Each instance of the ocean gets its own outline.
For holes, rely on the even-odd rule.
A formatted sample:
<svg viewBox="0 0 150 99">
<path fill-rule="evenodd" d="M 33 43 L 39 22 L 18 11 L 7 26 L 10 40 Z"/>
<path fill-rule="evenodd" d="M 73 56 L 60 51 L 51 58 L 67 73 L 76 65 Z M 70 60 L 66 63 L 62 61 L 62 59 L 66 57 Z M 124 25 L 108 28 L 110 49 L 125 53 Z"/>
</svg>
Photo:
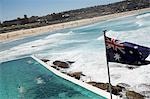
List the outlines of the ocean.
<svg viewBox="0 0 150 99">
<path fill-rule="evenodd" d="M 40 58 L 48 58 L 53 61 L 55 60 L 70 61 L 75 61 L 75 63 L 68 69 L 65 70 L 69 72 L 72 71 L 82 71 L 86 76 L 83 80 L 87 81 L 91 80 L 101 82 L 108 82 L 107 71 L 106 64 L 105 49 L 103 34 L 103 30 L 107 30 L 106 36 L 113 38 L 145 46 L 150 47 L 150 12 L 146 12 L 148 13 L 144 13 L 137 15 L 129 16 L 117 18 L 105 21 L 98 22 L 93 24 L 79 27 L 66 29 L 50 33 L 46 33 L 41 35 L 28 37 L 24 38 L 14 41 L 8 42 L 4 42 L 0 43 L 0 62 L 2 62 L 31 55 L 33 54 Z M 128 69 L 129 65 L 127 65 L 116 63 L 110 63 L 109 66 L 110 66 L 111 82 L 114 86 L 119 83 L 123 83 L 127 84 L 129 89 L 138 92 L 147 96 L 150 96 L 150 65 L 145 65 L 137 67 L 134 69 Z M 149 56 L 146 60 L 150 60 Z"/>
</svg>

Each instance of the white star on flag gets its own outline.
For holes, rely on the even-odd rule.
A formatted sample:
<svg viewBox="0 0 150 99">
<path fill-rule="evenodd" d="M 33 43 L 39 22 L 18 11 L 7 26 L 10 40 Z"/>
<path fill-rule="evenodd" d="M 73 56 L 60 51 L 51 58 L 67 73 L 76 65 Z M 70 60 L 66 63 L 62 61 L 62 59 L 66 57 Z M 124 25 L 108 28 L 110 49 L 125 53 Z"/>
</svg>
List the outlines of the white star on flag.
<svg viewBox="0 0 150 99">
<path fill-rule="evenodd" d="M 119 54 L 117 53 L 115 54 L 114 55 L 114 59 L 120 61 L 121 58 Z"/>
<path fill-rule="evenodd" d="M 129 51 L 130 54 L 133 54 L 133 51 Z"/>
</svg>

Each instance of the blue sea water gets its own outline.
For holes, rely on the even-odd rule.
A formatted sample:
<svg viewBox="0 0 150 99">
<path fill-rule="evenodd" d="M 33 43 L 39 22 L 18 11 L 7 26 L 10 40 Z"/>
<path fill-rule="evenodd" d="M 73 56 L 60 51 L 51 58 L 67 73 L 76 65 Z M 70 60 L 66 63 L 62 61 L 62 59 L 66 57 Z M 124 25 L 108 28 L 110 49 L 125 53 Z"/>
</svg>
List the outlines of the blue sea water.
<svg viewBox="0 0 150 99">
<path fill-rule="evenodd" d="M 138 15 L 128 16 L 122 17 L 105 21 L 98 22 L 93 24 L 74 28 L 71 28 L 55 32 L 42 34 L 43 35 L 29 37 L 14 41 L 8 42 L 4 42 L 0 43 L 0 62 L 2 62 L 17 58 L 24 57 L 33 54 L 41 58 L 48 58 L 53 61 L 54 60 L 58 60 L 67 61 L 65 60 L 76 61 L 67 71 L 82 71 L 89 78 L 82 78 L 87 81 L 88 79 L 96 81 L 104 82 L 108 82 L 105 53 L 105 48 L 103 34 L 103 30 L 107 29 L 107 36 L 124 41 L 139 44 L 145 46 L 150 47 L 150 12 L 146 12 Z M 141 93 L 145 94 L 145 91 L 150 91 L 150 88 L 146 87 L 146 85 L 150 85 L 150 75 L 149 68 L 150 70 L 150 65 L 141 66 L 133 70 L 129 70 L 127 65 L 120 64 L 110 63 L 110 67 L 111 79 L 113 85 L 120 83 L 125 83 L 131 86 L 131 89 Z M 150 57 L 147 58 L 150 60 Z"/>
<path fill-rule="evenodd" d="M 39 63 L 30 57 L 28 57 L 26 58 L 21 59 L 5 62 L 1 64 L 0 65 L 0 74 L 1 72 L 0 79 L 0 99 L 107 99 L 104 97 L 100 96 L 77 85 L 65 80 L 64 79 L 57 76 L 43 66 Z"/>
</svg>

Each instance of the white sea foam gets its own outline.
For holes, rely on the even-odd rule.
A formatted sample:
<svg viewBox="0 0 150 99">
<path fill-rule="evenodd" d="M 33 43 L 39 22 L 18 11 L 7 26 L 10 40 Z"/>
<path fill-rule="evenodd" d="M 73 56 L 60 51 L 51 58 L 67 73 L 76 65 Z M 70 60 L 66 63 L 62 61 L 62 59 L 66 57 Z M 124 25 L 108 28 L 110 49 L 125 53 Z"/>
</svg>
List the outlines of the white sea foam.
<svg viewBox="0 0 150 99">
<path fill-rule="evenodd" d="M 135 23 L 139 25 L 139 27 L 144 26 L 150 25 L 149 21 L 140 19 L 135 22 Z"/>
<path fill-rule="evenodd" d="M 67 32 L 69 33 L 58 33 L 50 35 L 42 39 L 37 40 L 30 42 L 25 43 L 11 48 L 7 50 L 3 51 L 0 52 L 0 61 L 2 61 L 9 60 L 16 57 L 17 56 L 19 56 L 29 54 L 34 54 L 35 52 L 43 50 L 49 47 L 53 47 L 58 45 L 59 43 L 60 42 L 67 37 L 73 33 L 71 32 Z"/>
<path fill-rule="evenodd" d="M 87 25 L 79 27 L 77 27 L 70 30 L 74 30 L 85 29 L 91 27 L 93 27 L 101 23 L 95 23 L 93 24 Z"/>
<path fill-rule="evenodd" d="M 110 37 L 112 37 L 116 39 L 129 42 L 139 44 L 141 45 L 150 47 L 150 38 L 149 34 L 150 28 L 148 27 L 143 27 L 145 28 L 136 29 L 138 30 L 123 31 L 117 32 L 119 31 L 113 31 L 111 30 L 107 32 L 107 36 Z"/>
<path fill-rule="evenodd" d="M 145 59 L 148 60 L 150 61 L 150 55 Z"/>
<path fill-rule="evenodd" d="M 150 38 L 149 34 L 150 28 L 148 27 L 143 27 L 145 28 L 136 29 L 138 30 L 123 31 L 113 31 L 111 30 L 107 31 L 106 36 L 111 37 L 115 39 L 121 40 L 123 42 L 129 42 L 141 45 L 150 47 Z M 97 39 L 97 40 L 102 41 L 104 40 L 104 36 L 102 35 L 103 36 L 99 36 Z"/>
<path fill-rule="evenodd" d="M 74 32 L 70 31 L 67 33 L 58 33 L 47 36 L 45 39 L 50 39 L 63 37 L 69 35 L 74 34 L 72 33 Z"/>
<path fill-rule="evenodd" d="M 104 35 L 100 36 L 96 39 L 102 41 L 103 40 L 104 42 L 104 36 L 102 36 Z"/>
<path fill-rule="evenodd" d="M 143 26 L 144 24 L 142 20 L 138 20 L 137 22 L 136 20 L 136 24 L 140 25 L 138 26 Z"/>
<path fill-rule="evenodd" d="M 150 13 L 145 13 L 147 14 L 138 15 L 136 18 L 138 19 L 148 17 L 150 17 Z"/>
</svg>

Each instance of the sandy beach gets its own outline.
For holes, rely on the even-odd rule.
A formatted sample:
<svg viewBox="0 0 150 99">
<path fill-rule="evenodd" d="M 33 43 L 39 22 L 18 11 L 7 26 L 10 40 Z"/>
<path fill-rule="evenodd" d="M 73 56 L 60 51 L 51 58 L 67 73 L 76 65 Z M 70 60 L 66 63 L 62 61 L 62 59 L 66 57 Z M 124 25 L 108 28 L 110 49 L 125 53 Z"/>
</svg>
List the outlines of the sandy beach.
<svg viewBox="0 0 150 99">
<path fill-rule="evenodd" d="M 109 15 L 96 17 L 92 18 L 85 19 L 73 21 L 68 22 L 64 23 L 57 24 L 46 26 L 35 28 L 23 30 L 15 31 L 6 33 L 0 34 L 0 42 L 11 40 L 15 40 L 20 38 L 33 35 L 37 35 L 47 32 L 51 32 L 67 28 L 69 28 L 81 26 L 94 23 L 96 22 L 108 20 L 120 17 L 123 17 L 133 15 L 139 14 L 141 13 L 150 11 L 150 8 L 147 8 L 143 9 L 131 11 L 120 13 L 113 14 Z"/>
</svg>

